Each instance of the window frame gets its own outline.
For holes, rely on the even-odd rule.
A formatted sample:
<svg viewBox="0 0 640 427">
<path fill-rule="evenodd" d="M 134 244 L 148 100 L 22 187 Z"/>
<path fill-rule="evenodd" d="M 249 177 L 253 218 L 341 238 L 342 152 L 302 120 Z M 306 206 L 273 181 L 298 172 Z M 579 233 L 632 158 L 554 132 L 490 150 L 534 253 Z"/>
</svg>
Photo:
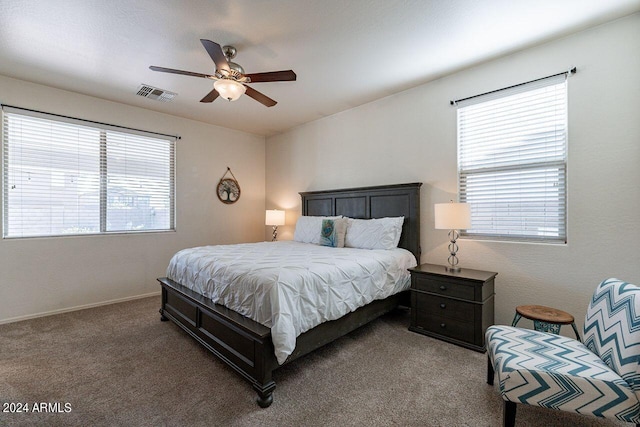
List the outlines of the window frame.
<svg viewBox="0 0 640 427">
<path fill-rule="evenodd" d="M 169 135 L 72 117 L 2 104 L 0 115 L 0 165 L 2 169 L 1 184 L 2 188 L 1 199 L 1 215 L 2 239 L 20 239 L 87 236 L 129 234 L 163 233 L 176 231 L 176 147 L 179 136 Z M 99 221 L 99 231 L 25 234 L 22 229 L 20 233 L 9 235 L 9 185 L 9 173 L 12 168 L 9 164 L 9 139 L 7 125 L 8 121 L 7 114 L 16 116 L 47 120 L 87 129 L 91 129 L 99 132 L 99 138 L 95 142 L 96 148 L 99 152 L 99 160 L 96 171 L 90 170 L 99 177 L 99 216 L 95 217 L 96 225 Z M 157 144 L 167 144 L 159 147 L 158 152 L 166 150 L 168 159 L 166 172 L 168 177 L 165 183 L 167 187 L 168 207 L 165 211 L 168 223 L 166 228 L 137 229 L 116 229 L 109 232 L 107 221 L 107 213 L 110 209 L 107 202 L 109 196 L 107 178 L 109 172 L 107 158 L 107 134 L 118 135 L 135 140 L 142 138 Z M 150 193 L 142 193 L 141 197 L 150 197 Z M 52 167 L 49 171 L 54 172 Z"/>
</svg>

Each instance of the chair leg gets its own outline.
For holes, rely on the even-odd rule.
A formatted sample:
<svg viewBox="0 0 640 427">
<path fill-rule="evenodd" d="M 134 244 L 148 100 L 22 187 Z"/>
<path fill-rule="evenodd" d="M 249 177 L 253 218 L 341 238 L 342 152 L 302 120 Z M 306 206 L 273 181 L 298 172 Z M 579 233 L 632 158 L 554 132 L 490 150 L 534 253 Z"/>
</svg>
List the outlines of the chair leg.
<svg viewBox="0 0 640 427">
<path fill-rule="evenodd" d="M 516 409 L 516 403 L 509 401 L 504 401 L 503 414 L 503 427 L 515 427 Z"/>
<path fill-rule="evenodd" d="M 494 369 L 491 360 L 489 356 L 487 356 L 487 384 L 492 385 L 494 384 Z"/>
</svg>

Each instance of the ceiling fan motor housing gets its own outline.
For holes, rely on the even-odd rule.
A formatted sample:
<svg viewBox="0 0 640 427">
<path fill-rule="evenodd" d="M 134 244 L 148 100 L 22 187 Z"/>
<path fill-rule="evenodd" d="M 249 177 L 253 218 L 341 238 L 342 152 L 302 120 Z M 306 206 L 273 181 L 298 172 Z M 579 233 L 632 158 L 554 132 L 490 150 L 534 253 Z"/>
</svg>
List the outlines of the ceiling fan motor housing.
<svg viewBox="0 0 640 427">
<path fill-rule="evenodd" d="M 229 67 L 230 67 L 232 76 L 237 79 L 241 78 L 245 73 L 244 69 L 238 64 L 234 62 L 230 61 L 228 61 Z"/>
<path fill-rule="evenodd" d="M 229 67 L 232 71 L 231 76 L 236 79 L 241 78 L 243 74 L 245 74 L 244 68 L 237 63 L 230 61 L 235 58 L 237 54 L 237 49 L 233 46 L 229 45 L 225 45 L 222 49 L 223 53 L 227 60 Z"/>
</svg>

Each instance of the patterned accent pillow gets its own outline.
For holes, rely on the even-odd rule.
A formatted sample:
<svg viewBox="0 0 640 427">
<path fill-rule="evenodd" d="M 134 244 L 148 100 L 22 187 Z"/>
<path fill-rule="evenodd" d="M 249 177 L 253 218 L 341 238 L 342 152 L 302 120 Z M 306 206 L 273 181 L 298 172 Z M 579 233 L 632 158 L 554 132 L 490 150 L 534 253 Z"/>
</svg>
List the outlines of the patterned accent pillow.
<svg viewBox="0 0 640 427">
<path fill-rule="evenodd" d="M 322 222 L 320 240 L 320 245 L 332 247 L 344 247 L 346 230 L 347 224 L 345 219 L 324 219 Z"/>
<path fill-rule="evenodd" d="M 297 221 L 293 240 L 299 242 L 305 243 L 320 244 L 320 234 L 319 232 L 322 226 L 322 221 L 325 219 L 338 219 L 343 217 L 341 216 L 332 216 L 328 217 L 316 216 L 300 216 Z"/>
<path fill-rule="evenodd" d="M 387 217 L 383 218 L 365 220 L 348 218 L 348 223 L 345 242 L 345 247 L 350 247 L 366 249 L 392 249 L 397 247 L 401 236 L 404 217 Z"/>
</svg>

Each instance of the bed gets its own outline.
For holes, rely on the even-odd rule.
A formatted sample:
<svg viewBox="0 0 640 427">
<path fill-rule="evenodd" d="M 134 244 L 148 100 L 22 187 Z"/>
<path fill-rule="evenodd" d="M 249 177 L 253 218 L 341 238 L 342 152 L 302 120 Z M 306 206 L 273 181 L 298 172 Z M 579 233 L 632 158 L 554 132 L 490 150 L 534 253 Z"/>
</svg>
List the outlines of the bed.
<svg viewBox="0 0 640 427">
<path fill-rule="evenodd" d="M 350 332 L 401 305 L 408 305 L 408 292 L 395 293 L 383 299 L 377 299 L 337 319 L 324 322 L 299 335 L 295 341 L 295 347 L 282 364 L 278 363 L 273 342 L 271 329 L 235 311 L 215 303 L 210 299 L 176 281 L 164 277 L 158 279 L 162 287 L 161 320 L 171 320 L 221 360 L 249 381 L 258 395 L 257 402 L 261 407 L 267 407 L 273 402 L 273 392 L 276 385 L 272 378 L 274 370 Z M 408 250 L 420 262 L 420 205 L 420 183 L 394 185 L 321 191 L 302 192 L 302 216 L 332 216 L 341 215 L 353 218 L 364 219 L 405 216 L 398 247 Z"/>
</svg>

